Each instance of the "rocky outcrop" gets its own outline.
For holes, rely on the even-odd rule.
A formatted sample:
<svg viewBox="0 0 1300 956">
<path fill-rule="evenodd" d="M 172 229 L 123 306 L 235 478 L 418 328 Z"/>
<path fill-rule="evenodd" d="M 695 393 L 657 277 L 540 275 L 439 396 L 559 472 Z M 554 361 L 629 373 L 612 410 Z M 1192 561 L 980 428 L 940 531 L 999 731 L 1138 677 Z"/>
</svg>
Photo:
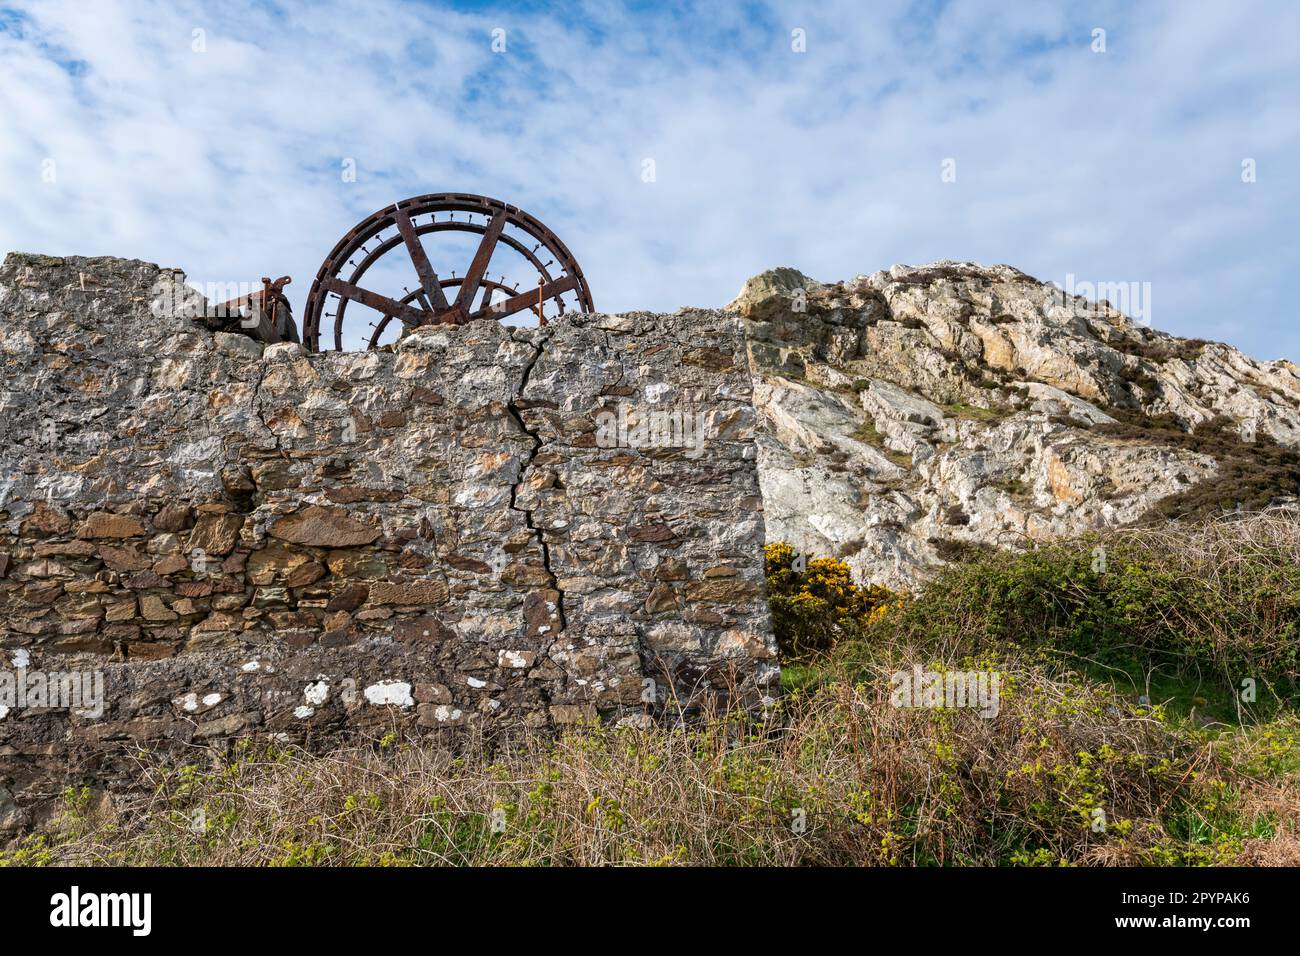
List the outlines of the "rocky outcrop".
<svg viewBox="0 0 1300 956">
<path fill-rule="evenodd" d="M 309 355 L 294 343 L 268 345 L 191 320 L 181 275 L 139 261 L 8 256 L 0 272 L 0 692 L 0 827 L 19 827 L 68 784 L 129 786 L 135 750 L 216 743 L 257 731 L 318 746 L 358 732 L 562 726 L 593 718 L 636 724 L 721 700 L 760 702 L 776 691 L 775 646 L 763 593 L 762 514 L 755 463 L 755 419 L 739 321 L 727 312 L 576 316 L 542 329 L 510 329 L 492 321 L 418 329 L 390 351 Z M 44 675 L 89 676 L 89 700 L 23 695 Z"/>
<path fill-rule="evenodd" d="M 1256 362 L 1227 345 L 1178 338 L 1138 325 L 1104 302 L 1094 304 L 1007 267 L 943 262 L 921 267 L 900 266 L 847 282 L 824 285 L 788 268 L 751 278 L 731 307 L 745 317 L 756 404 L 762 423 L 758 459 L 770 540 L 785 540 L 807 553 L 841 557 L 867 582 L 913 587 L 947 556 L 972 545 L 1015 547 L 1037 540 L 1132 522 L 1200 494 L 1212 504 L 1294 495 L 1300 475 L 1294 455 L 1280 450 L 1300 445 L 1300 369 L 1290 361 Z"/>
</svg>

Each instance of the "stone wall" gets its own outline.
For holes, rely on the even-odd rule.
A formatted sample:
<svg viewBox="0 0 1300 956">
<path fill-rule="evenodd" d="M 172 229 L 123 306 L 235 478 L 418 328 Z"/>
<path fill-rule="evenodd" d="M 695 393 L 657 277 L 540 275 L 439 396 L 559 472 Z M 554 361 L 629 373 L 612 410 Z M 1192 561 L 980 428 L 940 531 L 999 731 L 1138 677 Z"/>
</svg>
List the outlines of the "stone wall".
<svg viewBox="0 0 1300 956">
<path fill-rule="evenodd" d="M 0 268 L 0 675 L 10 686 L 0 697 L 0 828 L 22 828 L 68 783 L 129 787 L 133 750 L 225 741 L 258 732 L 319 747 L 351 733 L 563 726 L 594 718 L 637 724 L 724 698 L 754 703 L 776 691 L 775 647 L 765 606 L 751 388 L 737 317 L 719 312 L 577 316 L 544 329 L 509 329 L 491 322 L 419 330 L 390 352 L 308 355 L 296 344 L 264 346 L 238 334 L 214 333 L 185 317 L 183 276 L 146 263 L 114 259 L 55 259 L 14 254 Z M 93 673 L 102 683 L 102 707 L 32 694 L 41 675 Z M 700 423 L 703 442 L 650 441 L 635 426 L 664 410 Z"/>
</svg>

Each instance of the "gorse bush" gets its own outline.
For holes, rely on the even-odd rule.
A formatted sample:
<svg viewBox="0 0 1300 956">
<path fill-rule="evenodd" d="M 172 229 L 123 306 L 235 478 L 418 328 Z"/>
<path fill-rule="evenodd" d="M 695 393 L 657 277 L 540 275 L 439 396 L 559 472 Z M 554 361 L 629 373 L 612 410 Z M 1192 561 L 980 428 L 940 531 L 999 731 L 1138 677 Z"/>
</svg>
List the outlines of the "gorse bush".
<svg viewBox="0 0 1300 956">
<path fill-rule="evenodd" d="M 848 565 L 834 558 L 805 558 L 802 570 L 796 568 L 797 552 L 787 543 L 772 543 L 765 546 L 765 568 L 769 605 L 780 650 L 788 659 L 828 650 L 837 639 L 884 613 L 885 609 L 901 600 L 898 594 L 879 586 L 858 587 L 854 582 Z"/>
</svg>

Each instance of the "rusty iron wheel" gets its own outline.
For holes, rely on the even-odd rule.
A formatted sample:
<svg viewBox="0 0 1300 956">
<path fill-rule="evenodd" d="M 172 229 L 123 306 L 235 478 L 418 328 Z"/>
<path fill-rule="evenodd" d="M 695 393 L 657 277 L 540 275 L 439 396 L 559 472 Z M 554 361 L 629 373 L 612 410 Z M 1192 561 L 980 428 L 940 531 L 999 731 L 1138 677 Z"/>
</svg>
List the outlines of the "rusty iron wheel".
<svg viewBox="0 0 1300 956">
<path fill-rule="evenodd" d="M 318 352 L 323 327 L 335 350 L 343 350 L 349 303 L 354 305 L 350 339 L 358 327 L 369 329 L 359 337 L 365 348 L 377 348 L 395 320 L 409 328 L 438 323 L 460 324 L 481 319 L 502 319 L 529 310 L 542 325 L 569 310 L 593 312 L 592 298 L 581 269 L 565 245 L 550 229 L 526 212 L 498 200 L 472 194 L 440 193 L 405 199 L 366 218 L 343 237 L 323 263 L 309 293 L 303 318 L 303 344 Z M 478 235 L 477 247 L 463 275 L 439 276 L 421 238 L 447 232 Z M 365 285 L 365 276 L 392 252 L 386 263 L 414 270 L 415 289 L 387 295 Z M 488 278 L 493 255 L 501 246 L 513 251 L 513 265 L 536 275 L 512 282 Z"/>
</svg>

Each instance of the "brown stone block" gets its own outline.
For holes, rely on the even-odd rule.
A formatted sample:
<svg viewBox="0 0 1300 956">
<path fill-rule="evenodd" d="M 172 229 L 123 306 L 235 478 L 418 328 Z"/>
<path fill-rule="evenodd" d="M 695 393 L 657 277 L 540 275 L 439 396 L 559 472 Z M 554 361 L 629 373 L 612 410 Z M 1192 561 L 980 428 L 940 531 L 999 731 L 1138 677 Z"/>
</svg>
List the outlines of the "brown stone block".
<svg viewBox="0 0 1300 956">
<path fill-rule="evenodd" d="M 168 585 L 165 580 L 151 570 L 146 570 L 132 575 L 123 582 L 126 587 L 133 590 L 143 590 L 164 588 Z"/>
<path fill-rule="evenodd" d="M 254 465 L 251 471 L 252 480 L 263 491 L 283 490 L 298 487 L 300 478 L 295 474 L 293 463 L 282 459 L 271 460 Z"/>
<path fill-rule="evenodd" d="M 515 554 L 527 550 L 537 543 L 536 533 L 530 529 L 523 529 L 511 535 L 502 547 L 507 554 Z"/>
<path fill-rule="evenodd" d="M 716 625 L 724 622 L 724 617 L 720 614 L 716 612 L 698 608 L 693 608 L 684 612 L 682 616 L 683 620 L 689 623 L 697 623 L 709 625 Z"/>
<path fill-rule="evenodd" d="M 431 557 L 414 550 L 408 549 L 402 551 L 398 560 L 398 566 L 406 570 L 418 571 L 428 568 L 432 562 Z"/>
<path fill-rule="evenodd" d="M 96 545 L 91 541 L 79 539 L 64 542 L 52 541 L 36 543 L 33 548 L 33 555 L 38 558 L 52 556 L 83 557 L 89 557 L 96 554 Z"/>
<path fill-rule="evenodd" d="M 240 631 L 243 627 L 243 619 L 239 616 L 225 611 L 215 611 L 207 617 L 193 625 L 193 632 Z"/>
<path fill-rule="evenodd" d="M 645 607 L 647 612 L 653 614 L 679 610 L 682 604 L 679 592 L 670 585 L 661 583 L 654 586 L 646 600 Z"/>
<path fill-rule="evenodd" d="M 274 583 L 281 576 L 311 561 L 310 555 L 292 548 L 280 542 L 273 541 L 263 548 L 253 551 L 248 557 L 245 569 L 249 584 L 257 585 L 268 585 Z"/>
<path fill-rule="evenodd" d="M 321 625 L 327 630 L 336 630 L 348 627 L 351 623 L 351 616 L 346 612 L 341 611 L 330 614 L 328 614 Z"/>
<path fill-rule="evenodd" d="M 414 402 L 437 406 L 443 405 L 445 401 L 442 395 L 428 388 L 417 386 L 412 389 L 411 398 Z"/>
<path fill-rule="evenodd" d="M 98 594 L 74 593 L 65 593 L 59 600 L 55 606 L 55 610 L 59 612 L 59 617 L 66 619 L 75 618 L 99 618 L 104 617 L 104 609 L 100 604 Z"/>
<path fill-rule="evenodd" d="M 668 557 L 661 561 L 654 569 L 653 576 L 656 580 L 665 581 L 685 581 L 688 576 L 688 567 L 685 562 L 673 557 Z"/>
<path fill-rule="evenodd" d="M 544 588 L 529 593 L 524 600 L 523 613 L 526 635 L 530 637 L 546 636 L 552 638 L 560 631 L 561 619 L 559 604 L 561 597 L 560 592 L 552 588 Z"/>
<path fill-rule="evenodd" d="M 145 527 L 138 518 L 130 515 L 119 515 L 106 512 L 96 512 L 91 514 L 78 526 L 76 534 L 77 538 L 103 539 L 124 539 L 144 535 Z"/>
<path fill-rule="evenodd" d="M 55 632 L 60 635 L 82 635 L 95 633 L 99 628 L 100 619 L 97 615 L 66 620 L 59 623 Z"/>
<path fill-rule="evenodd" d="M 297 512 L 279 519 L 270 528 L 269 532 L 272 537 L 292 543 L 320 547 L 343 548 L 371 544 L 381 536 L 381 531 L 354 518 L 344 509 L 325 506 L 311 505 Z"/>
<path fill-rule="evenodd" d="M 326 612 L 346 611 L 351 612 L 360 607 L 369 597 L 370 590 L 368 586 L 363 584 L 353 584 L 345 587 L 330 598 L 326 606 Z"/>
<path fill-rule="evenodd" d="M 389 565 L 381 555 L 373 551 L 356 549 L 358 550 L 343 550 L 329 555 L 326 559 L 326 563 L 332 575 L 342 578 L 364 578 L 369 579 L 386 577 L 390 570 Z"/>
<path fill-rule="evenodd" d="M 96 577 L 65 582 L 64 587 L 67 593 L 107 593 L 110 589 L 108 583 Z"/>
<path fill-rule="evenodd" d="M 229 554 L 234 548 L 245 519 L 242 515 L 206 513 L 200 515 L 190 534 L 186 549 L 189 554 L 199 550 L 210 556 L 223 556 Z"/>
<path fill-rule="evenodd" d="M 401 619 L 393 623 L 391 634 L 394 640 L 402 643 L 435 642 L 455 640 L 457 635 L 438 618 L 430 616 Z"/>
<path fill-rule="evenodd" d="M 23 599 L 27 604 L 35 606 L 48 606 L 58 599 L 63 592 L 63 585 L 57 582 L 37 585 L 30 585 L 24 590 Z"/>
<path fill-rule="evenodd" d="M 153 565 L 152 569 L 154 573 L 163 576 L 190 569 L 190 562 L 185 558 L 179 555 L 173 555 L 162 559 Z"/>
<path fill-rule="evenodd" d="M 504 569 L 501 575 L 501 580 L 512 587 L 523 589 L 542 587 L 554 583 L 550 572 L 539 562 L 513 562 Z"/>
<path fill-rule="evenodd" d="M 305 587 L 318 581 L 326 575 L 326 568 L 317 561 L 309 560 L 288 572 L 285 576 L 283 582 L 286 587 Z"/>
<path fill-rule="evenodd" d="M 491 566 L 485 562 L 465 556 L 454 553 L 446 556 L 443 560 L 445 564 L 458 570 L 479 574 L 487 574 L 491 572 Z"/>
<path fill-rule="evenodd" d="M 135 660 L 159 660 L 175 656 L 177 650 L 174 645 L 163 643 L 137 641 L 126 644 L 126 654 L 128 659 Z"/>
<path fill-rule="evenodd" d="M 140 597 L 140 616 L 149 621 L 170 621 L 178 619 L 178 615 L 165 604 L 160 596 L 153 594 L 147 594 Z"/>
<path fill-rule="evenodd" d="M 117 642 L 128 642 L 140 639 L 141 632 L 140 627 L 133 623 L 112 623 L 106 625 L 100 633 L 105 640 Z"/>
<path fill-rule="evenodd" d="M 369 603 L 381 605 L 385 604 L 405 606 L 435 606 L 445 603 L 450 595 L 445 581 L 435 579 L 422 581 L 401 583 L 377 582 L 370 587 Z"/>
<path fill-rule="evenodd" d="M 321 626 L 322 616 L 318 613 L 313 613 L 308 610 L 300 610 L 296 611 L 277 611 L 269 613 L 269 617 L 277 630 L 300 629 L 317 629 Z"/>
<path fill-rule="evenodd" d="M 691 349 L 683 354 L 681 360 L 681 364 L 717 371 L 721 371 L 733 367 L 735 355 L 713 348 Z"/>
<path fill-rule="evenodd" d="M 23 536 L 27 536 L 35 534 L 52 535 L 60 535 L 65 534 L 72 528 L 72 521 L 68 514 L 61 509 L 51 506 L 44 502 L 37 502 L 32 513 L 21 523 L 20 529 Z"/>
<path fill-rule="evenodd" d="M 114 649 L 112 642 L 102 636 L 96 636 L 91 634 L 62 637 L 49 646 L 57 653 L 107 655 L 112 653 Z"/>
<path fill-rule="evenodd" d="M 189 524 L 191 515 L 190 508 L 186 505 L 179 503 L 169 503 L 159 510 L 152 520 L 153 527 L 158 531 L 175 533 L 184 530 Z"/>
<path fill-rule="evenodd" d="M 675 540 L 675 534 L 669 526 L 660 522 L 651 522 L 645 524 L 629 527 L 626 535 L 633 540 L 649 543 L 665 543 Z"/>
<path fill-rule="evenodd" d="M 415 683 L 413 698 L 420 703 L 449 703 L 453 700 L 450 690 L 442 684 L 422 683 Z"/>
<path fill-rule="evenodd" d="M 110 570 L 120 573 L 130 573 L 150 568 L 151 562 L 149 558 L 141 554 L 135 546 L 120 547 L 102 544 L 97 549 L 100 558 Z"/>
</svg>

